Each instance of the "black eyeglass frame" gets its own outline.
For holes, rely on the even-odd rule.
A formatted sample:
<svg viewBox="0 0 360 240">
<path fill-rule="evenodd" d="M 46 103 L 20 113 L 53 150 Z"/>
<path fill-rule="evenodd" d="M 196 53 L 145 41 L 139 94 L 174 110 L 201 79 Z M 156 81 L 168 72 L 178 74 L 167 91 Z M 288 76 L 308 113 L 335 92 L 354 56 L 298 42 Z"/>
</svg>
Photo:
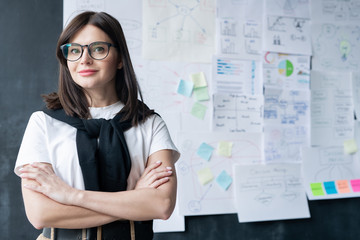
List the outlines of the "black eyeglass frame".
<svg viewBox="0 0 360 240">
<path fill-rule="evenodd" d="M 87 47 L 88 53 L 91 58 L 95 60 L 102 60 L 106 58 L 109 54 L 110 50 L 110 46 L 111 47 L 117 48 L 117 46 L 113 44 L 107 42 L 97 41 L 86 45 L 82 45 L 77 43 L 67 43 L 60 46 L 60 48 L 62 52 L 64 58 L 68 61 L 74 62 L 79 60 L 83 55 L 84 51 L 84 47 Z M 106 55 L 102 58 L 98 59 L 99 58 L 95 58 L 91 55 L 90 46 L 94 44 L 100 44 L 98 43 L 104 44 L 108 46 L 108 51 Z M 80 46 L 81 48 L 81 52 L 80 57 L 74 60 L 69 60 L 66 56 L 65 51 L 64 53 L 64 49 L 68 44 L 73 45 Z"/>
</svg>

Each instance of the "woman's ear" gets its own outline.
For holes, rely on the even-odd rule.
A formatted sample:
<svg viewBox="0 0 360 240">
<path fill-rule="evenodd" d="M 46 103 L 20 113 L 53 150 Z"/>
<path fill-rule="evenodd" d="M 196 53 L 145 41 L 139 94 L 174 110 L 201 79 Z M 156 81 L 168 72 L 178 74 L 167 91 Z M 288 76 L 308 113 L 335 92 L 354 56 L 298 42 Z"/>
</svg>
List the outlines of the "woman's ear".
<svg viewBox="0 0 360 240">
<path fill-rule="evenodd" d="M 117 67 L 117 69 L 122 69 L 123 65 L 122 61 L 120 61 Z"/>
</svg>

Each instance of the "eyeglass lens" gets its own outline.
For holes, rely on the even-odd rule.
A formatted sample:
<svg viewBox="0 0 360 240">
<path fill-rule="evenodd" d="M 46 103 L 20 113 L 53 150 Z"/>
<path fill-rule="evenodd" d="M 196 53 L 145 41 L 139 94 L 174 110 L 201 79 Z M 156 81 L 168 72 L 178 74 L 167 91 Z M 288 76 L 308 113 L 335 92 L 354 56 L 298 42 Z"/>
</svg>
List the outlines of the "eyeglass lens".
<svg viewBox="0 0 360 240">
<path fill-rule="evenodd" d="M 88 52 L 90 56 L 94 59 L 99 60 L 106 58 L 109 52 L 109 47 L 108 43 L 102 42 L 94 42 L 88 45 Z M 75 61 L 81 58 L 81 57 L 83 53 L 83 48 L 86 47 L 86 46 L 75 43 L 68 43 L 70 44 L 65 44 L 63 48 L 63 53 L 65 58 L 70 61 Z"/>
</svg>

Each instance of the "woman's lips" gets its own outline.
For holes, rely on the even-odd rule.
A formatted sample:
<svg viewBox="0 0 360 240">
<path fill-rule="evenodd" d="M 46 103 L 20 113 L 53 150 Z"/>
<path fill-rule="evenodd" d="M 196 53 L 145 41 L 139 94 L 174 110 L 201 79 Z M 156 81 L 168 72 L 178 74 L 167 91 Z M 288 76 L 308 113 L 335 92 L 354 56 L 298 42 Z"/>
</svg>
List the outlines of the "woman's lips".
<svg viewBox="0 0 360 240">
<path fill-rule="evenodd" d="M 93 75 L 98 71 L 96 70 L 90 69 L 87 69 L 79 71 L 79 74 L 82 76 L 89 76 Z"/>
</svg>

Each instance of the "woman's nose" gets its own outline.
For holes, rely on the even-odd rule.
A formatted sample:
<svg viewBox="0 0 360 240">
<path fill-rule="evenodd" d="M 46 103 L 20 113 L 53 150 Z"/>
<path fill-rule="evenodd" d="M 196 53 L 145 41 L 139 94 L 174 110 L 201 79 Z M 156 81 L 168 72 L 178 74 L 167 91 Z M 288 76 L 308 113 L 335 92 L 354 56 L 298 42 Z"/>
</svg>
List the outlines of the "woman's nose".
<svg viewBox="0 0 360 240">
<path fill-rule="evenodd" d="M 92 59 L 90 55 L 87 47 L 84 47 L 83 54 L 80 59 L 80 63 L 83 64 L 87 64 L 92 63 Z"/>
</svg>

